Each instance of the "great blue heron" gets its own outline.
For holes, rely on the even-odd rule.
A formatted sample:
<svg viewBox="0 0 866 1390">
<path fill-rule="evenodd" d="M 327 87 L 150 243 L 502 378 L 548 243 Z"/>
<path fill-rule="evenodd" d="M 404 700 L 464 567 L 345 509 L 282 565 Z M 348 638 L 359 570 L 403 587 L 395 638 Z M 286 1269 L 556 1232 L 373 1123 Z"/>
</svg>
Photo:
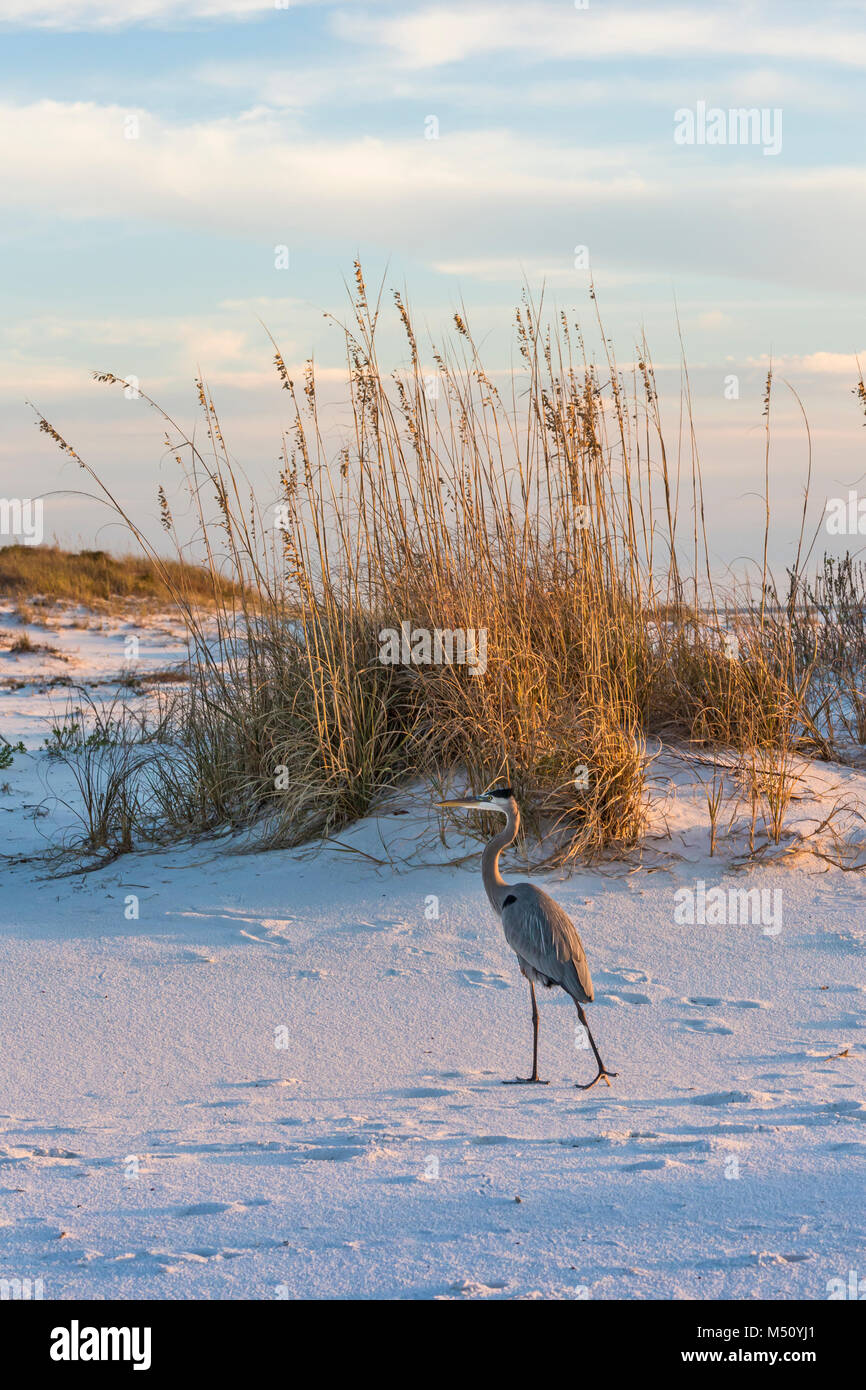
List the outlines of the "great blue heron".
<svg viewBox="0 0 866 1390">
<path fill-rule="evenodd" d="M 548 988 L 558 985 L 574 1000 L 580 1021 L 592 1048 L 599 1070 L 591 1082 L 577 1088 L 589 1089 L 602 1079 L 610 1086 L 608 1078 L 619 1075 L 605 1068 L 586 1020 L 583 1004 L 594 1001 L 594 990 L 586 957 L 578 931 L 562 908 L 542 890 L 527 882 L 510 885 L 503 880 L 499 870 L 500 855 L 516 838 L 521 820 L 518 805 L 511 787 L 501 787 L 471 799 L 446 800 L 438 803 L 439 807 L 500 812 L 506 816 L 506 827 L 486 845 L 482 859 L 482 878 L 490 903 L 501 921 L 506 940 L 517 956 L 521 971 L 530 983 L 533 1030 L 533 1063 L 531 1076 L 503 1084 L 549 1084 L 538 1077 L 537 1066 L 539 1017 L 535 989 L 536 981 Z"/>
</svg>

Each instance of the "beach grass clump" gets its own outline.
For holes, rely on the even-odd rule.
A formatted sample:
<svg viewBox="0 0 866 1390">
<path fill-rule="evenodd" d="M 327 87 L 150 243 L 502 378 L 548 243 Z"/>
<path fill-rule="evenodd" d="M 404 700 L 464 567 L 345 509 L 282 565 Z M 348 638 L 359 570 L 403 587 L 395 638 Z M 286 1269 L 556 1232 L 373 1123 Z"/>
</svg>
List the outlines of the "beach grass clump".
<svg viewBox="0 0 866 1390">
<path fill-rule="evenodd" d="M 323 422 L 312 361 L 295 381 L 275 343 L 274 368 L 288 406 L 276 502 L 265 508 L 250 493 L 227 448 L 215 404 L 203 381 L 196 384 L 205 423 L 203 439 L 192 439 L 167 420 L 170 443 L 197 514 L 210 608 L 204 617 L 174 564 L 161 559 L 111 495 L 188 624 L 193 656 L 188 685 L 175 693 L 177 755 L 160 763 L 151 790 L 164 825 L 196 832 L 227 824 L 255 828 L 262 843 L 285 846 L 332 835 L 409 784 L 486 786 L 508 780 L 525 806 L 527 830 L 554 863 L 638 844 L 647 819 L 647 744 L 651 737 L 760 752 L 764 780 L 773 755 L 786 760 L 812 736 L 808 696 L 813 661 L 777 604 L 771 612 L 765 550 L 759 596 L 717 599 L 708 565 L 699 460 L 694 453 L 682 474 L 669 463 L 654 372 L 644 344 L 627 370 L 618 368 L 606 339 L 600 362 L 589 355 L 579 328 L 561 314 L 551 322 L 526 297 L 515 315 L 516 368 L 488 375 L 464 314 L 457 313 L 448 344 L 421 348 L 405 300 L 393 295 L 406 346 L 402 369 L 386 371 L 376 353 L 382 299 L 371 303 L 359 264 L 345 339 L 348 407 L 340 439 Z M 164 528 L 175 537 L 170 500 L 159 489 Z M 41 427 L 82 465 L 89 467 L 46 420 Z"/>
</svg>

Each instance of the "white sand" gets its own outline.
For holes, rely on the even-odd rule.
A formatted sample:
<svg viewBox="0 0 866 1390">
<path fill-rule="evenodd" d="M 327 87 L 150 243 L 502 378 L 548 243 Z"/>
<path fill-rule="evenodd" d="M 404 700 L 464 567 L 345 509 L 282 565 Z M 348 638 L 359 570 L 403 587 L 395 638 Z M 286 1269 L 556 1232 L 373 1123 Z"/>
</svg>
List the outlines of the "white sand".
<svg viewBox="0 0 866 1390">
<path fill-rule="evenodd" d="M 546 882 L 580 926 L 597 989 L 589 1017 L 607 1064 L 621 1073 L 610 1089 L 574 1090 L 593 1073 L 591 1054 L 575 1048 L 575 1010 L 563 993 L 541 991 L 541 1069 L 549 1087 L 502 1087 L 500 1079 L 526 1072 L 532 1055 L 528 990 L 487 906 L 476 868 L 382 866 L 349 851 L 233 855 L 226 840 L 128 856 L 99 871 L 56 879 L 57 864 L 1 861 L 0 1278 L 43 1278 L 46 1298 L 504 1297 L 509 1298 L 828 1298 L 828 1282 L 865 1269 L 863 1200 L 866 1141 L 862 1036 L 866 1017 L 864 880 L 807 858 L 722 877 L 731 853 L 709 860 L 701 796 L 683 782 L 666 802 L 668 838 L 652 842 L 651 871 L 617 864 Z M 0 775 L 0 852 L 28 856 L 75 826 L 70 779 L 38 749 L 51 705 L 62 711 L 66 696 L 36 684 L 0 691 L 0 732 L 33 750 Z M 696 882 L 783 890 L 783 929 L 768 936 L 759 925 L 677 926 L 673 892 Z M 341 838 L 378 859 L 423 847 L 419 859 L 444 858 L 428 807 L 405 800 L 409 816 L 372 819 Z M 123 664 L 123 630 L 110 622 L 104 632 L 30 633 L 63 646 L 78 679 L 117 672 Z M 181 643 L 159 624 L 142 633 L 140 667 L 176 661 Z M 0 676 L 26 679 L 71 668 L 45 657 L 0 655 Z M 815 785 L 826 800 L 836 785 L 866 797 L 866 776 L 816 767 Z M 130 894 L 138 899 L 139 919 L 125 917 Z M 449 830 L 449 853 L 469 845 Z M 524 876 L 506 856 L 505 877 Z"/>
</svg>

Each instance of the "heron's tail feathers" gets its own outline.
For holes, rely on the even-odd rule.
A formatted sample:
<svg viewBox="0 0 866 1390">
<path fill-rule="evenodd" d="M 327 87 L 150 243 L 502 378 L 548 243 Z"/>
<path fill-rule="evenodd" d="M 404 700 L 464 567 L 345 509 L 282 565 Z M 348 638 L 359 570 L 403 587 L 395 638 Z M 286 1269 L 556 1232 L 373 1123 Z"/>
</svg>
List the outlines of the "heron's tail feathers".
<svg viewBox="0 0 866 1390">
<path fill-rule="evenodd" d="M 585 958 L 579 962 L 573 962 L 573 979 L 564 986 L 575 1002 L 581 1004 L 594 1002 L 594 987 L 588 965 Z"/>
</svg>

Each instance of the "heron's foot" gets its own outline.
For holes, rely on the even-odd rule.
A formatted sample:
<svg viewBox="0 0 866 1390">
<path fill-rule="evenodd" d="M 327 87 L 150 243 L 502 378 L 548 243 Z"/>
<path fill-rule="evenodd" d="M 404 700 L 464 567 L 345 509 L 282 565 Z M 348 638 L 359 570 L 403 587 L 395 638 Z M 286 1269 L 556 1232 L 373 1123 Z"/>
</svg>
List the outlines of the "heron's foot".
<svg viewBox="0 0 866 1390">
<path fill-rule="evenodd" d="M 613 1072 L 601 1067 L 595 1077 L 591 1082 L 586 1084 L 576 1083 L 576 1088 L 586 1090 L 591 1089 L 599 1080 L 604 1079 L 605 1083 L 610 1087 L 609 1077 L 617 1077 L 618 1073 Z"/>
<path fill-rule="evenodd" d="M 535 1076 L 527 1078 L 520 1077 L 509 1080 L 504 1080 L 501 1084 L 509 1085 L 516 1084 L 536 1084 L 545 1085 L 549 1084 L 549 1080 L 542 1080 Z"/>
</svg>

